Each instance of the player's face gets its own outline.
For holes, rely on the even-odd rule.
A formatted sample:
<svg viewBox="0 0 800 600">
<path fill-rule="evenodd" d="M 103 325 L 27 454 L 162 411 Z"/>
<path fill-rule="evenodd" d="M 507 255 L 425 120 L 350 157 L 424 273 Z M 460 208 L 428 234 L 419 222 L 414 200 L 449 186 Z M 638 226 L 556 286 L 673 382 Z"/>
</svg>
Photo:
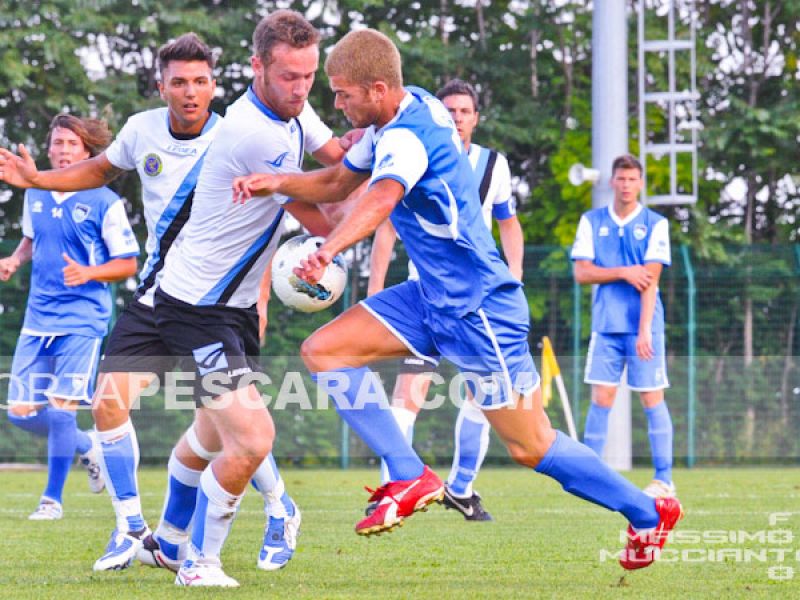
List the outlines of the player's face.
<svg viewBox="0 0 800 600">
<path fill-rule="evenodd" d="M 353 84 L 341 76 L 331 76 L 330 81 L 331 88 L 335 95 L 335 108 L 341 110 L 350 123 L 356 128 L 363 128 L 375 124 L 379 119 L 381 113 L 380 108 L 380 96 L 372 89 L 360 84 Z"/>
<path fill-rule="evenodd" d="M 302 112 L 313 84 L 318 67 L 319 55 L 318 45 L 314 45 L 303 48 L 294 48 L 284 43 L 279 43 L 271 50 L 271 60 L 267 66 L 256 56 L 251 57 L 251 63 L 254 70 L 254 85 L 259 96 L 272 111 L 285 120 L 296 117 Z"/>
<path fill-rule="evenodd" d="M 458 94 L 445 97 L 442 101 L 450 113 L 453 119 L 460 138 L 464 144 L 469 146 L 473 132 L 478 123 L 479 115 L 475 108 L 472 98 L 469 95 Z"/>
<path fill-rule="evenodd" d="M 617 169 L 614 173 L 611 180 L 612 187 L 615 195 L 615 201 L 624 205 L 632 204 L 636 202 L 643 185 L 643 181 L 639 169 Z"/>
<path fill-rule="evenodd" d="M 48 155 L 52 168 L 57 169 L 64 168 L 78 162 L 89 158 L 90 154 L 89 150 L 85 147 L 81 138 L 70 129 L 57 127 L 53 131 L 50 137 L 50 143 L 48 149 Z"/>
<path fill-rule="evenodd" d="M 200 133 L 207 120 L 209 108 L 215 89 L 215 83 L 210 66 L 204 61 L 170 61 L 161 73 L 162 80 L 159 84 L 159 90 L 161 97 L 167 104 L 169 110 L 170 124 L 173 131 L 177 133 L 192 134 Z"/>
</svg>

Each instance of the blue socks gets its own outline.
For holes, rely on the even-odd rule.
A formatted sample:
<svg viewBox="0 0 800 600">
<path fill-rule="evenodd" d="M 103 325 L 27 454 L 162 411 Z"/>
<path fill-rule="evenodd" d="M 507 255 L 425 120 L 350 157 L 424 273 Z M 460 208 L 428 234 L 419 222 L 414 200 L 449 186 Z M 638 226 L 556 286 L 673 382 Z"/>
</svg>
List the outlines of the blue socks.
<svg viewBox="0 0 800 600">
<path fill-rule="evenodd" d="M 42 405 L 37 412 L 24 416 L 17 416 L 8 411 L 8 421 L 17 427 L 40 437 L 47 437 L 49 430 L 49 405 Z"/>
<path fill-rule="evenodd" d="M 146 526 L 143 518 L 136 474 L 139 461 L 139 449 L 138 442 L 132 422 L 128 420 L 122 425 L 114 429 L 105 431 L 96 431 L 101 448 L 98 459 L 108 490 L 112 498 L 112 504 L 116 514 L 117 530 L 121 532 L 138 532 Z"/>
<path fill-rule="evenodd" d="M 366 366 L 358 368 L 345 368 L 312 374 L 312 378 L 325 390 L 335 403 L 338 412 L 342 418 L 361 438 L 374 453 L 386 462 L 391 480 L 405 480 L 417 478 L 423 473 L 424 465 L 404 436 L 393 416 L 382 384 L 378 376 Z"/>
<path fill-rule="evenodd" d="M 648 426 L 648 434 L 650 442 L 653 463 L 655 468 L 655 479 L 668 483 L 672 483 L 673 445 L 673 426 L 666 402 L 663 401 L 653 407 L 645 410 Z"/>
<path fill-rule="evenodd" d="M 659 521 L 659 516 L 655 508 L 655 500 L 648 496 L 602 462 L 598 455 L 582 444 L 573 440 L 558 430 L 556 439 L 535 470 L 558 481 L 567 492 L 611 510 L 622 513 L 636 529 L 645 529 L 655 527 Z"/>
<path fill-rule="evenodd" d="M 37 412 L 23 417 L 8 413 L 9 421 L 16 426 L 35 435 L 48 438 L 48 480 L 43 496 L 62 504 L 64 486 L 76 452 L 83 454 L 91 448 L 91 440 L 86 432 L 79 430 L 77 426 L 77 416 L 75 411 L 59 409 L 44 404 Z"/>
<path fill-rule="evenodd" d="M 593 450 L 598 456 L 602 456 L 607 437 L 609 416 L 611 409 L 603 407 L 591 402 L 587 413 L 584 434 L 584 444 Z"/>
</svg>

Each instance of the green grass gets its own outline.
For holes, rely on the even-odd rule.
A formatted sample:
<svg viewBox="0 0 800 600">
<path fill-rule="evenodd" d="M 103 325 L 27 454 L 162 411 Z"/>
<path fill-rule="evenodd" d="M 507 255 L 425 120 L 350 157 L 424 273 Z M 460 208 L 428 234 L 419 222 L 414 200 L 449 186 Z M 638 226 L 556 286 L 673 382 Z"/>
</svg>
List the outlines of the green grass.
<svg viewBox="0 0 800 600">
<path fill-rule="evenodd" d="M 521 469 L 485 469 L 478 482 L 486 505 L 496 518 L 494 523 L 467 523 L 456 513 L 437 507 L 415 516 L 394 533 L 364 540 L 352 531 L 367 499 L 360 486 L 373 483 L 377 473 L 360 470 L 284 470 L 287 486 L 303 511 L 303 524 L 298 551 L 286 570 L 269 574 L 254 567 L 264 525 L 259 495 L 248 492 L 223 555 L 226 571 L 241 582 L 241 589 L 225 591 L 175 589 L 171 573 L 138 566 L 119 573 L 92 573 L 92 563 L 104 547 L 114 520 L 108 496 L 87 494 L 81 472 L 72 472 L 65 494 L 65 519 L 52 523 L 26 521 L 44 484 L 44 473 L 0 473 L 0 597 L 5 599 L 46 598 L 94 599 L 218 597 L 245 598 L 472 598 L 487 597 L 640 598 L 674 598 L 797 597 L 800 593 L 800 565 L 793 552 L 800 547 L 800 527 L 798 471 L 790 469 L 701 469 L 677 472 L 676 479 L 687 514 L 678 530 L 687 533 L 744 531 L 751 535 L 769 529 L 768 516 L 770 512 L 796 512 L 782 528 L 791 530 L 798 541 L 775 535 L 771 542 L 757 539 L 723 543 L 685 539 L 672 545 L 685 559 L 659 563 L 645 570 L 625 574 L 613 559 L 601 560 L 600 551 L 619 549 L 623 518 L 564 494 L 553 481 Z M 161 507 L 165 472 L 145 469 L 140 478 L 146 516 L 154 527 Z M 768 578 L 768 567 L 778 564 L 775 550 L 792 550 L 782 564 L 795 569 L 795 580 L 775 581 Z M 718 553 L 721 549 L 771 551 L 769 562 L 738 561 L 732 552 L 727 559 Z M 639 486 L 647 483 L 649 473 L 641 470 L 629 475 Z"/>
</svg>

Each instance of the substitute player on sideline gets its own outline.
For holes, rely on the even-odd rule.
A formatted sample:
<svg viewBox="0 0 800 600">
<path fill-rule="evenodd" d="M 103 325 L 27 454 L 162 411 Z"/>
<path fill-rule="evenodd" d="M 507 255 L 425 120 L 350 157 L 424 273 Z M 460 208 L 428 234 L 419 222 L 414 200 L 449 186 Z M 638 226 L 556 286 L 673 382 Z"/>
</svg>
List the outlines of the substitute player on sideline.
<svg viewBox="0 0 800 600">
<path fill-rule="evenodd" d="M 368 177 L 372 183 L 355 207 L 295 273 L 312 283 L 317 281 L 337 253 L 367 236 L 390 215 L 420 273 L 419 282 L 407 281 L 370 297 L 315 332 L 302 344 L 301 355 L 316 381 L 331 395 L 342 417 L 387 464 L 393 480 L 376 490 L 370 499 L 379 503 L 375 511 L 355 526 L 358 534 L 368 535 L 393 529 L 404 519 L 443 495 L 443 482 L 420 460 L 399 429 L 385 401 L 374 402 L 381 385 L 366 365 L 376 360 L 414 355 L 433 360 L 442 355 L 454 362 L 467 377 L 471 392 L 516 461 L 558 481 L 570 493 L 623 514 L 630 522 L 627 546 L 619 561 L 627 570 L 648 566 L 682 515 L 677 498 L 652 499 L 605 465 L 591 449 L 552 429 L 542 405 L 539 381 L 528 346 L 529 315 L 521 284 L 510 274 L 481 218 L 474 176 L 451 118 L 441 102 L 423 90 L 403 87 L 399 51 L 384 34 L 368 29 L 348 33 L 329 53 L 325 66 L 338 107 L 355 127 L 368 127 L 362 140 L 351 148 L 341 165 L 298 175 L 259 175 L 237 179 L 233 190 L 243 198 L 275 192 L 314 204 L 342 198 Z"/>
<path fill-rule="evenodd" d="M 466 151 L 478 185 L 482 216 L 487 227 L 491 230 L 493 217 L 497 222 L 503 251 L 513 276 L 521 281 L 524 244 L 522 229 L 516 214 L 515 200 L 511 188 L 511 176 L 506 156 L 472 142 L 473 133 L 479 122 L 478 95 L 472 85 L 459 79 L 454 79 L 447 82 L 436 94 L 451 114 L 457 131 Z M 453 464 L 446 484 L 443 506 L 459 511 L 467 521 L 489 521 L 493 518 L 483 507 L 480 496 L 472 487 L 487 453 L 490 437 L 490 425 L 483 413 L 472 400 L 464 400 L 461 405 L 455 427 Z M 411 444 L 414 424 L 429 389 L 432 365 L 416 357 L 409 357 L 402 361 L 392 397 L 392 413 Z M 387 220 L 376 230 L 371 256 L 368 296 L 383 290 L 387 270 L 396 237 L 391 221 Z M 417 279 L 419 274 L 409 261 L 409 279 Z M 382 469 L 383 483 L 387 481 L 388 474 L 384 463 Z"/>
<path fill-rule="evenodd" d="M 274 173 L 300 172 L 305 151 L 324 164 L 337 163 L 345 152 L 307 102 L 319 63 L 319 32 L 297 12 L 280 9 L 261 20 L 253 33 L 253 84 L 230 108 L 201 170 L 192 212 L 182 234 L 182 243 L 167 255 L 164 273 L 155 296 L 155 317 L 163 342 L 174 356 L 185 358 L 201 379 L 206 393 L 198 412 L 213 425 L 222 441 L 223 452 L 201 474 L 188 557 L 177 572 L 176 584 L 186 586 L 238 586 L 236 581 L 224 573 L 219 556 L 249 479 L 270 451 L 275 434 L 272 420 L 254 383 L 258 379 L 258 316 L 255 309 L 260 283 L 280 238 L 285 211 L 290 213 L 315 234 L 326 234 L 331 228 L 318 208 L 277 194 L 262 202 L 242 206 L 232 201 L 231 190 L 234 178 L 266 169 Z"/>
<path fill-rule="evenodd" d="M 641 163 L 633 156 L 625 155 L 613 160 L 611 182 L 614 193 L 614 201 L 610 206 L 590 210 L 581 217 L 571 255 L 574 262 L 574 277 L 579 284 L 598 284 L 592 307 L 592 333 L 586 365 L 585 382 L 592 385 L 592 400 L 585 420 L 584 443 L 601 456 L 607 438 L 609 414 L 625 367 L 630 388 L 639 392 L 646 416 L 655 476 L 644 492 L 654 497 L 675 495 L 675 486 L 672 480 L 673 447 L 673 425 L 664 397 L 664 389 L 669 386 L 665 358 L 664 313 L 658 288 L 662 267 L 671 265 L 671 258 L 668 221 L 661 215 L 641 205 L 638 200 L 643 184 Z"/>
<path fill-rule="evenodd" d="M 94 570 L 116 570 L 128 567 L 137 555 L 147 564 L 177 569 L 182 561 L 201 472 L 220 448 L 214 428 L 200 418 L 185 433 L 168 463 L 169 488 L 159 529 L 152 537 L 142 514 L 137 478 L 139 448 L 129 409 L 152 380 L 174 365 L 167 348 L 162 344 L 153 314 L 153 292 L 163 272 L 164 259 L 170 249 L 179 244 L 179 236 L 191 210 L 197 179 L 209 146 L 216 135 L 222 118 L 208 109 L 215 89 L 213 52 L 194 33 L 187 33 L 159 49 L 160 93 L 167 106 L 132 115 L 106 153 L 61 170 L 38 172 L 23 146 L 20 150 L 21 158 L 0 148 L 0 178 L 13 185 L 70 191 L 103 185 L 127 170 L 136 170 L 142 183 L 142 199 L 148 234 L 146 246 L 148 256 L 140 276 L 142 280 L 134 299 L 118 319 L 108 341 L 93 404 L 93 413 L 101 445 L 101 462 L 116 515 L 116 525 L 104 554 L 95 562 Z M 280 532 L 299 527 L 299 517 L 287 520 L 285 506 L 292 506 L 273 461 L 267 460 L 254 476 L 254 483 L 264 497 L 265 512 L 270 512 L 258 564 L 266 569 L 284 565 L 292 557 L 294 541 Z"/>
<path fill-rule="evenodd" d="M 96 442 L 92 433 L 77 429 L 76 412 L 81 403 L 88 404 L 92 394 L 101 344 L 111 316 L 112 298 L 108 283 L 136 274 L 139 249 L 120 198 L 107 187 L 73 193 L 63 193 L 34 189 L 27 190 L 23 201 L 22 240 L 12 255 L 0 260 L 0 280 L 6 281 L 26 262 L 33 261 L 29 294 L 22 331 L 14 354 L 8 398 L 10 423 L 48 440 L 48 480 L 37 509 L 28 517 L 32 520 L 55 520 L 61 518 L 63 489 L 76 451 L 88 472 L 90 489 L 95 493 L 101 492 L 104 484 L 96 458 Z M 96 155 L 108 145 L 112 137 L 105 122 L 62 114 L 53 119 L 47 137 L 47 153 L 52 169 L 62 169 Z"/>
</svg>

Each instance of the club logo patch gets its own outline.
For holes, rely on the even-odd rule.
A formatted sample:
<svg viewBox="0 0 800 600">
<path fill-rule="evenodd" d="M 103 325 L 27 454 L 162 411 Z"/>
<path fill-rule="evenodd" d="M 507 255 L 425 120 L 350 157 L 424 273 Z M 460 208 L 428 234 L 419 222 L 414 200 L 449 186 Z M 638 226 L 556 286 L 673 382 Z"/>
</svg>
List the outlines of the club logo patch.
<svg viewBox="0 0 800 600">
<path fill-rule="evenodd" d="M 41 201 L 37 200 L 32 205 L 32 209 L 31 209 L 33 213 L 41 213 L 43 209 L 43 204 Z"/>
<path fill-rule="evenodd" d="M 193 355 L 196 362 L 198 371 L 201 376 L 211 372 L 223 370 L 228 368 L 228 361 L 223 349 L 223 345 L 220 341 L 193 350 Z"/>
<path fill-rule="evenodd" d="M 633 234 L 635 239 L 641 241 L 646 237 L 648 229 L 646 225 L 642 224 L 636 224 L 633 230 Z"/>
<path fill-rule="evenodd" d="M 72 210 L 72 218 L 75 223 L 80 223 L 86 220 L 90 213 L 92 209 L 88 206 L 80 203 L 74 206 Z"/>
<path fill-rule="evenodd" d="M 143 164 L 143 169 L 146 175 L 153 177 L 158 175 L 162 172 L 163 166 L 162 160 L 158 154 L 152 153 L 145 156 Z"/>
</svg>

